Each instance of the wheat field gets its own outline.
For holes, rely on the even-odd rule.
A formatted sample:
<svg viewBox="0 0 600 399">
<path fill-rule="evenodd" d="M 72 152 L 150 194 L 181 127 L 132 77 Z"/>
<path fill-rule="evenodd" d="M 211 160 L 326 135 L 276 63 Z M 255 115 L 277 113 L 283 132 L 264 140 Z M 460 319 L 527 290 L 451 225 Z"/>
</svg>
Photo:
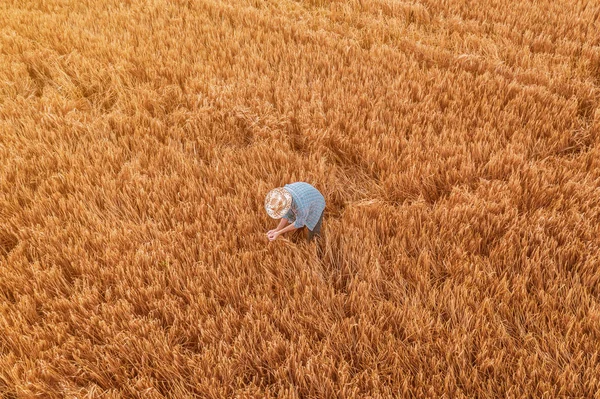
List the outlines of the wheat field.
<svg viewBox="0 0 600 399">
<path fill-rule="evenodd" d="M 0 392 L 1 398 L 560 398 L 600 398 L 600 3 L 586 0 L 489 1 L 449 0 L 308 0 L 5 0 L 0 3 Z M 268 242 L 266 232 L 277 224 L 263 210 L 267 190 L 295 181 L 307 181 L 319 188 L 327 200 L 323 238 L 308 244 L 299 233 Z"/>
</svg>

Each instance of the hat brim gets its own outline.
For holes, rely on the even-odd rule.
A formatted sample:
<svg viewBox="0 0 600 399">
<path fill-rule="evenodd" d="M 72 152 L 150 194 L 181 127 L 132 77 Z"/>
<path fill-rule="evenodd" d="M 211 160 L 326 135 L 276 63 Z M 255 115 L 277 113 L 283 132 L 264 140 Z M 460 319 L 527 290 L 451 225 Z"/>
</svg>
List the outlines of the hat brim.
<svg viewBox="0 0 600 399">
<path fill-rule="evenodd" d="M 265 209 L 267 213 L 271 218 L 276 219 L 280 219 L 288 212 L 291 207 L 292 201 L 292 196 L 288 191 L 283 188 L 278 188 L 270 191 L 267 195 L 265 199 Z M 275 195 L 281 195 L 285 200 L 285 204 L 282 208 L 277 210 L 273 209 L 270 205 Z"/>
</svg>

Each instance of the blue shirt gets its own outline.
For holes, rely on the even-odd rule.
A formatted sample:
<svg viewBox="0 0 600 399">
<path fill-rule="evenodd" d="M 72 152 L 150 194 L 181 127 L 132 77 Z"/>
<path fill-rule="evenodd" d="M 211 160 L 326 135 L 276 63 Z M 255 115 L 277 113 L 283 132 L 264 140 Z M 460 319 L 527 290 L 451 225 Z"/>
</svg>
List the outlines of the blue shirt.
<svg viewBox="0 0 600 399">
<path fill-rule="evenodd" d="M 297 183 L 287 184 L 283 187 L 292 195 L 292 204 L 290 209 L 283 217 L 294 224 L 295 228 L 300 228 L 306 225 L 311 232 L 318 222 L 325 207 L 325 200 L 322 194 L 316 188 L 309 184 L 304 182 L 295 182 Z"/>
</svg>

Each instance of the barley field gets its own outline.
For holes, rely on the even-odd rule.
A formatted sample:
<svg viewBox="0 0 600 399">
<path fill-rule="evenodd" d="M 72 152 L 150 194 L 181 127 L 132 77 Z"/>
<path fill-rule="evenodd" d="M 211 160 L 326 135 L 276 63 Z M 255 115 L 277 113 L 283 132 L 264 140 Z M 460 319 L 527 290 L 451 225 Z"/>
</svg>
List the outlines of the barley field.
<svg viewBox="0 0 600 399">
<path fill-rule="evenodd" d="M 589 0 L 412 0 L 3 0 L 0 11 L 0 398 L 592 398 L 600 395 L 600 3 Z M 295 181 L 307 181 L 319 188 L 327 200 L 323 238 L 308 244 L 299 232 L 269 242 L 265 233 L 277 224 L 263 209 L 264 196 L 270 189 Z"/>
</svg>

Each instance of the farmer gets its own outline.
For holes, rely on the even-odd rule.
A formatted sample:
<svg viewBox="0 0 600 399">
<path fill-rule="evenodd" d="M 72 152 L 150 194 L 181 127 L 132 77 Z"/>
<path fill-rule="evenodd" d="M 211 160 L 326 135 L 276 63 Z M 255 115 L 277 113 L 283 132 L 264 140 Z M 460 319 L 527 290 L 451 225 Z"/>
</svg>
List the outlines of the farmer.
<svg viewBox="0 0 600 399">
<path fill-rule="evenodd" d="M 309 184 L 304 182 L 295 182 L 272 190 L 266 195 L 265 202 L 265 209 L 270 217 L 276 219 L 281 219 L 278 225 L 275 229 L 268 231 L 267 236 L 270 241 L 276 240 L 279 235 L 307 226 L 308 230 L 307 240 L 311 241 L 315 235 L 320 235 L 320 233 L 325 205 L 325 200 L 323 196 L 316 188 Z"/>
</svg>

